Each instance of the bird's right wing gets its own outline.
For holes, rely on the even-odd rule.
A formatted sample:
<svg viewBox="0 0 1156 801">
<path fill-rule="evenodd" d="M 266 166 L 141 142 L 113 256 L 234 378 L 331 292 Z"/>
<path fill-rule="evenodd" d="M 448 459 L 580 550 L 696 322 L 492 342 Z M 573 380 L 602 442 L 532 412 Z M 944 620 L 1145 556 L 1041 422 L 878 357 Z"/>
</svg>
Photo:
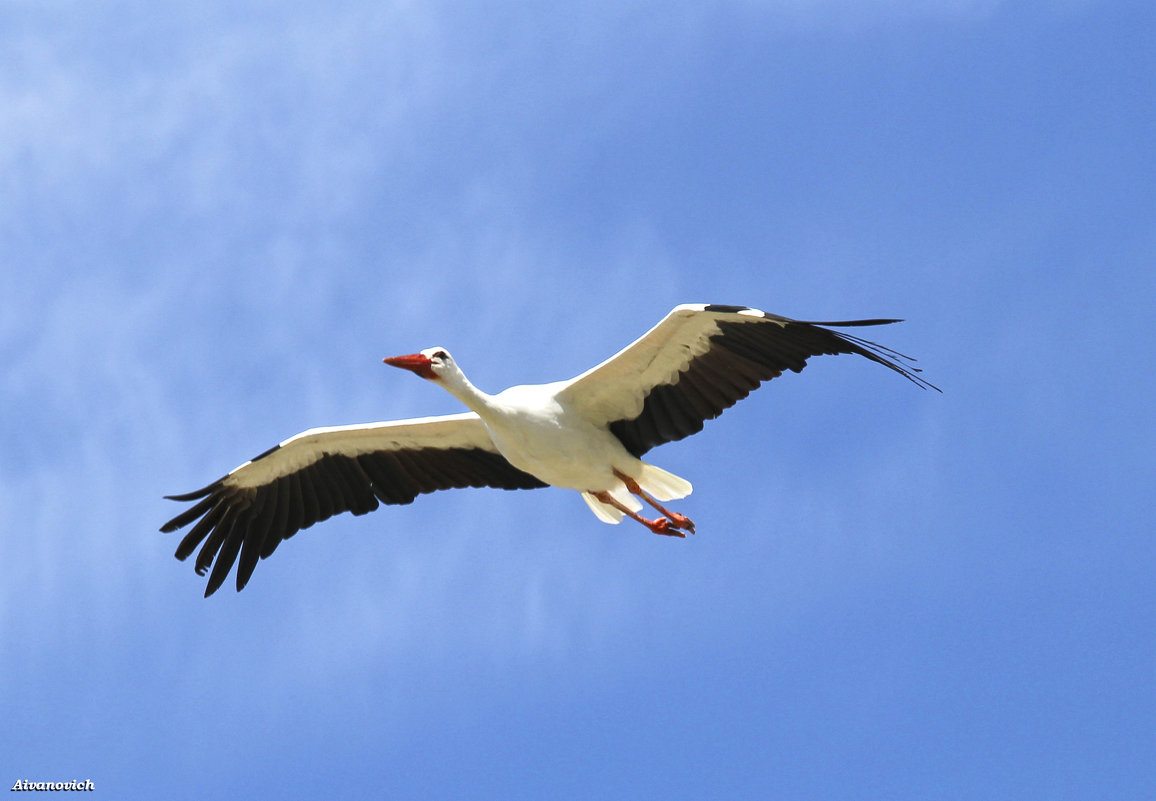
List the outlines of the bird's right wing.
<svg viewBox="0 0 1156 801">
<path fill-rule="evenodd" d="M 356 516 L 375 510 L 381 504 L 410 504 L 419 494 L 458 487 L 533 488 L 547 486 L 535 477 L 514 467 L 498 452 L 478 415 L 467 413 L 381 423 L 311 429 L 290 438 L 200 490 L 167 498 L 196 503 L 160 528 L 166 534 L 197 521 L 179 544 L 175 556 L 183 561 L 204 541 L 196 560 L 196 572 L 202 576 L 213 565 L 205 596 L 215 593 L 240 555 L 236 581 L 238 591 L 245 586 L 258 560 L 270 556 L 282 540 L 330 516 L 350 510 Z"/>
</svg>

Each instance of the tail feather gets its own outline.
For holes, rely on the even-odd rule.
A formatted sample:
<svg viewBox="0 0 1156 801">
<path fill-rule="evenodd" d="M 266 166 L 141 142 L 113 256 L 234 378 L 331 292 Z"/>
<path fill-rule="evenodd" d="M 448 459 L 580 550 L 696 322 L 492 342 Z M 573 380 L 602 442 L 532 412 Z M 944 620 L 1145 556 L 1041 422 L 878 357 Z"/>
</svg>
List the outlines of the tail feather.
<svg viewBox="0 0 1156 801">
<path fill-rule="evenodd" d="M 582 492 L 581 495 L 595 515 L 604 522 L 615 524 L 620 523 L 624 516 L 623 512 L 618 508 L 600 501 L 588 492 Z M 616 500 L 632 511 L 637 512 L 642 508 L 642 503 L 627 491 L 623 485 L 608 490 L 609 494 Z"/>
<path fill-rule="evenodd" d="M 635 478 L 641 488 L 659 501 L 669 501 L 683 498 L 689 495 L 693 488 L 690 482 L 676 475 L 643 461 L 641 473 Z"/>
<path fill-rule="evenodd" d="M 665 502 L 685 497 L 691 493 L 692 485 L 684 479 L 649 463 L 642 463 L 642 467 L 635 479 L 641 489 L 659 501 Z M 620 523 L 624 517 L 624 513 L 618 508 L 600 501 L 591 492 L 582 492 L 581 496 L 593 513 L 604 522 L 612 524 Z M 613 498 L 632 511 L 637 512 L 642 508 L 642 502 L 627 490 L 625 486 L 620 483 L 608 491 Z"/>
<path fill-rule="evenodd" d="M 591 510 L 599 520 L 611 524 L 617 524 L 622 521 L 624 514 L 621 510 L 597 500 L 590 492 L 582 492 L 581 496 Z"/>
</svg>

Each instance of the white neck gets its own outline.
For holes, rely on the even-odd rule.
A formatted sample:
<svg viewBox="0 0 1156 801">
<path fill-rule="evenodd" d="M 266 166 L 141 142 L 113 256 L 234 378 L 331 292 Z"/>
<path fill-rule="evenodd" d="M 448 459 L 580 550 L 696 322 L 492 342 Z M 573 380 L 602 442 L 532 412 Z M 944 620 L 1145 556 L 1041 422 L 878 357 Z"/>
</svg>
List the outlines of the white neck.
<svg viewBox="0 0 1156 801">
<path fill-rule="evenodd" d="M 444 371 L 436 380 L 438 384 L 473 411 L 484 417 L 493 406 L 493 397 L 474 386 L 456 364 L 452 364 L 450 369 Z"/>
</svg>

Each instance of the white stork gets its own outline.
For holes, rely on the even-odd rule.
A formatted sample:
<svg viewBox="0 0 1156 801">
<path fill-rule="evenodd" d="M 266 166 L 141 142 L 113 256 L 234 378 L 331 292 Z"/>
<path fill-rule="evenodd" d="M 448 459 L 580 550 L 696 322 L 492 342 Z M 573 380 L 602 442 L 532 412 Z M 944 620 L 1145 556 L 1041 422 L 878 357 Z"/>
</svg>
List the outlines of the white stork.
<svg viewBox="0 0 1156 801">
<path fill-rule="evenodd" d="M 919 369 L 898 362 L 911 357 L 857 337 L 820 326 L 867 326 L 899 322 L 885 319 L 817 323 L 797 321 L 743 306 L 679 305 L 646 334 L 606 361 L 572 379 L 548 384 L 515 386 L 493 396 L 476 388 L 443 347 L 383 360 L 441 386 L 471 410 L 464 413 L 387 422 L 309 429 L 281 443 L 200 490 L 167 498 L 196 503 L 160 528 L 169 533 L 197 521 L 179 544 L 175 556 L 183 561 L 201 544 L 195 565 L 200 576 L 212 566 L 205 597 L 217 591 L 238 558 L 237 591 L 246 585 L 257 563 L 298 531 L 346 510 L 360 516 L 384 504 L 409 504 L 420 494 L 464 486 L 521 489 L 555 486 L 578 491 L 598 519 L 614 524 L 629 516 L 657 534 L 681 537 L 695 529 L 691 520 L 661 504 L 690 494 L 691 483 L 640 459 L 650 448 L 700 432 L 704 423 L 786 369 L 799 372 L 813 355 L 855 353 L 892 369 L 921 387 L 938 389 L 918 376 Z M 654 520 L 642 516 L 643 501 L 660 513 Z"/>
</svg>

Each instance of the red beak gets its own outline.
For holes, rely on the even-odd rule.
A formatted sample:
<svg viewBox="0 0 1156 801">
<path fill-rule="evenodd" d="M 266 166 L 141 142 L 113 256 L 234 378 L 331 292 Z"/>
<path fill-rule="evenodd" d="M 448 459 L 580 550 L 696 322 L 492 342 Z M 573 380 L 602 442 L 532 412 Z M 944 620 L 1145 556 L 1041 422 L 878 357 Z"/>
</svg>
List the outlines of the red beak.
<svg viewBox="0 0 1156 801">
<path fill-rule="evenodd" d="M 385 358 L 383 362 L 391 366 L 406 369 L 424 378 L 431 379 L 436 377 L 431 368 L 432 362 L 430 358 L 419 353 Z"/>
</svg>

